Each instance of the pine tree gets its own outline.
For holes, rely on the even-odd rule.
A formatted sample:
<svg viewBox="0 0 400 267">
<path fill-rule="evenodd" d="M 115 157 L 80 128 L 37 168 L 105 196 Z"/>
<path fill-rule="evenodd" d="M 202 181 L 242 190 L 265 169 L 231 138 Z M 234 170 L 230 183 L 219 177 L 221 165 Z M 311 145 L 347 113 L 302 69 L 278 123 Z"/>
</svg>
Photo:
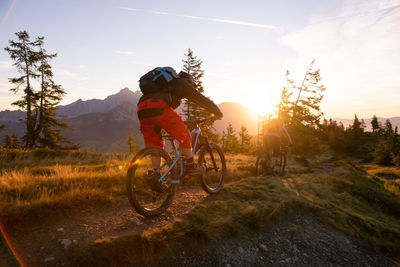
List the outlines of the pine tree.
<svg viewBox="0 0 400 267">
<path fill-rule="evenodd" d="M 16 148 L 16 149 L 21 147 L 20 141 L 17 135 L 15 134 L 17 133 L 13 133 L 11 137 L 12 143 L 12 148 Z"/>
<path fill-rule="evenodd" d="M 291 118 L 290 114 L 292 109 L 293 104 L 290 100 L 290 98 L 293 94 L 294 93 L 290 91 L 294 89 L 294 84 L 293 80 L 291 80 L 289 76 L 290 74 L 289 70 L 287 70 L 285 75 L 286 85 L 282 88 L 281 95 L 281 100 L 278 106 L 278 118 L 285 122 L 286 126 L 290 121 L 290 117 Z"/>
<path fill-rule="evenodd" d="M 43 43 L 43 38 L 39 37 L 35 41 L 31 41 L 27 31 L 16 32 L 16 34 L 18 41 L 9 40 L 9 46 L 4 49 L 9 53 L 11 58 L 15 61 L 14 65 L 22 75 L 18 77 L 9 79 L 10 83 L 14 84 L 16 87 L 9 90 L 15 93 L 19 91 L 20 87 L 24 87 L 24 94 L 22 99 L 12 103 L 12 105 L 15 105 L 26 111 L 26 117 L 25 121 L 26 127 L 26 131 L 24 136 L 25 146 L 27 148 L 33 148 L 35 144 L 35 137 L 34 132 L 36 121 L 36 114 L 32 111 L 37 100 L 37 97 L 32 86 L 32 80 L 38 77 L 36 65 L 40 59 L 40 53 L 34 50 Z"/>
<path fill-rule="evenodd" d="M 12 139 L 8 134 L 6 134 L 4 140 L 4 148 L 10 149 L 13 148 L 13 144 Z"/>
<path fill-rule="evenodd" d="M 364 132 L 365 126 L 365 124 L 363 120 L 361 122 L 358 118 L 356 114 L 355 114 L 353 123 L 351 128 L 353 137 L 353 140 L 359 140 L 362 136 Z"/>
<path fill-rule="evenodd" d="M 319 69 L 315 70 L 314 67 L 315 60 L 313 60 L 308 67 L 301 86 L 296 86 L 289 76 L 290 72 L 286 71 L 286 84 L 281 93 L 281 102 L 279 105 L 279 116 L 284 122 L 294 142 L 293 150 L 295 153 L 310 154 L 318 152 L 320 148 L 319 143 L 320 145 L 320 120 L 323 114 L 320 108 L 320 104 L 322 100 L 325 88 L 320 82 L 322 78 L 321 78 Z M 294 96 L 294 102 L 290 99 Z"/>
<path fill-rule="evenodd" d="M 325 87 L 321 84 L 320 85 L 321 78 L 319 69 L 315 70 L 314 67 L 315 60 L 313 60 L 308 67 L 301 86 L 299 87 L 293 87 L 298 90 L 298 91 L 296 100 L 293 105 L 293 109 L 292 122 L 298 122 L 308 124 L 312 126 L 319 124 L 320 119 L 323 114 L 320 108 L 320 104 L 323 97 L 322 93 L 325 91 Z"/>
<path fill-rule="evenodd" d="M 384 125 L 383 131 L 383 135 L 380 137 L 379 141 L 374 150 L 373 155 L 375 160 L 378 164 L 387 165 L 393 164 L 396 160 L 397 162 L 396 155 L 396 140 L 395 140 L 398 134 L 394 130 L 390 120 L 387 120 Z"/>
<path fill-rule="evenodd" d="M 202 61 L 195 56 L 194 56 L 193 52 L 189 47 L 187 54 L 185 54 L 186 58 L 185 60 L 182 60 L 184 64 L 183 66 L 183 70 L 191 75 L 195 81 L 196 89 L 199 93 L 204 93 L 204 89 L 202 83 L 202 79 L 204 72 L 201 67 Z M 203 108 L 192 102 L 186 99 L 184 99 L 183 114 L 187 120 L 199 120 L 210 117 L 211 113 Z M 215 131 L 213 127 L 213 122 L 211 121 L 206 123 L 202 124 L 202 128 L 203 134 L 207 136 L 211 141 L 217 141 L 219 137 Z"/>
<path fill-rule="evenodd" d="M 225 152 L 226 150 L 226 134 L 225 130 L 223 130 L 222 135 L 220 140 L 221 146 L 222 144 L 222 148 Z"/>
<path fill-rule="evenodd" d="M 135 142 L 136 142 L 136 137 L 131 133 L 133 132 L 128 132 L 128 139 L 126 140 L 128 147 L 130 153 L 133 154 L 137 153 L 138 152 L 140 148 Z"/>
<path fill-rule="evenodd" d="M 35 129 L 35 135 L 39 143 L 42 147 L 46 147 L 54 149 L 61 148 L 64 143 L 72 143 L 62 135 L 62 130 L 68 128 L 68 124 L 57 119 L 56 111 L 58 110 L 57 106 L 60 102 L 66 93 L 61 85 L 56 84 L 53 80 L 52 66 L 50 65 L 49 60 L 57 56 L 57 54 L 47 54 L 45 49 L 40 45 L 40 65 L 38 68 L 40 75 L 40 90 L 37 94 L 39 100 L 36 104 L 35 107 L 38 112 L 38 121 L 37 126 Z"/>
<path fill-rule="evenodd" d="M 201 78 L 202 78 L 205 72 L 201 68 L 202 61 L 195 56 L 194 56 L 193 52 L 189 47 L 187 54 L 185 54 L 186 58 L 185 60 L 182 60 L 184 64 L 182 70 L 192 75 L 195 82 L 197 92 L 203 93 L 204 91 Z M 195 120 L 203 118 L 204 113 L 204 109 L 195 104 L 188 100 L 185 100 L 184 105 L 183 112 L 187 120 Z"/>
<path fill-rule="evenodd" d="M 325 118 L 322 127 L 322 129 L 324 136 L 330 147 L 332 149 L 335 151 L 343 151 L 345 146 L 345 129 L 342 123 L 340 121 L 339 125 L 335 120 L 329 119 L 329 121 L 328 122 Z"/>
<path fill-rule="evenodd" d="M 371 121 L 372 131 L 374 133 L 375 133 L 379 130 L 380 126 L 376 115 L 373 115 L 373 117 Z"/>
<path fill-rule="evenodd" d="M 23 138 L 26 148 L 33 148 L 39 144 L 43 147 L 56 148 L 61 148 L 63 143 L 72 143 L 62 135 L 62 129 L 66 129 L 69 125 L 58 120 L 56 115 L 57 107 L 65 93 L 61 86 L 54 83 L 52 69 L 48 61 L 58 54 L 47 54 L 43 47 L 44 41 L 44 37 L 38 37 L 35 41 L 31 41 L 29 34 L 25 31 L 16 33 L 18 41 L 9 41 L 10 46 L 5 48 L 15 62 L 14 64 L 22 76 L 9 79 L 16 87 L 10 90 L 16 93 L 21 86 L 25 87 L 23 99 L 13 103 L 26 111 L 26 132 Z M 37 93 L 32 86 L 32 80 L 39 79 L 40 89 Z M 77 148 L 72 146 L 68 148 Z"/>
<path fill-rule="evenodd" d="M 347 130 L 346 131 L 345 145 L 347 152 L 349 152 L 353 154 L 356 153 L 360 154 L 364 153 L 366 149 L 365 146 L 366 140 L 365 129 L 365 125 L 364 120 L 359 120 L 356 114 L 354 116 L 353 124 L 349 126 Z"/>
<path fill-rule="evenodd" d="M 238 152 L 239 148 L 239 142 L 231 123 L 229 123 L 228 126 L 224 132 L 224 145 L 223 147 L 224 151 L 234 153 L 234 152 Z"/>
<path fill-rule="evenodd" d="M 395 164 L 397 166 L 399 166 L 400 164 L 400 136 L 398 132 L 398 128 L 397 126 L 395 127 L 394 136 L 393 152 L 392 163 Z"/>
<path fill-rule="evenodd" d="M 251 137 L 248 133 L 247 129 L 243 124 L 239 133 L 240 144 L 241 152 L 242 153 L 248 152 L 250 144 Z"/>
</svg>

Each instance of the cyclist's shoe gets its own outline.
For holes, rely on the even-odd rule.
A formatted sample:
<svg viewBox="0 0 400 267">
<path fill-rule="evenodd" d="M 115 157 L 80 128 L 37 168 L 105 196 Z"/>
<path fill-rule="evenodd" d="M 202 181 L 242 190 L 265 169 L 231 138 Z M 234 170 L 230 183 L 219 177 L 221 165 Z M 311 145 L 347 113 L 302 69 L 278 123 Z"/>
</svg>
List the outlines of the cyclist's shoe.
<svg viewBox="0 0 400 267">
<path fill-rule="evenodd" d="M 166 185 L 159 182 L 159 178 L 161 177 L 160 173 L 157 172 L 152 170 L 149 170 L 145 177 L 145 180 L 149 185 L 151 189 L 151 190 L 161 193 L 165 192 L 167 190 L 167 186 Z"/>
<path fill-rule="evenodd" d="M 202 167 L 198 165 L 193 162 L 191 162 L 186 164 L 185 174 L 188 176 L 201 176 L 205 171 L 204 167 Z"/>
</svg>

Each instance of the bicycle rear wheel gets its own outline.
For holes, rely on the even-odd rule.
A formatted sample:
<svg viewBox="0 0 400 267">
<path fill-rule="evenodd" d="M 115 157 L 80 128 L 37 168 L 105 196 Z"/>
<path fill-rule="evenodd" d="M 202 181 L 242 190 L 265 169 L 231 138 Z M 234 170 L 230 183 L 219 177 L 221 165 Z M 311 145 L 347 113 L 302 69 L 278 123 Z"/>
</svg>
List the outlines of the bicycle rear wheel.
<svg viewBox="0 0 400 267">
<path fill-rule="evenodd" d="M 158 178 L 165 173 L 172 163 L 172 160 L 166 151 L 157 147 L 147 147 L 138 152 L 131 162 L 127 174 L 126 184 L 129 201 L 135 210 L 140 214 L 144 216 L 157 216 L 166 210 L 172 202 L 175 190 L 174 184 L 170 183 L 159 183 Z M 161 175 L 152 175 L 153 173 L 152 157 L 159 157 L 161 160 L 161 164 L 158 170 Z M 174 167 L 166 176 L 163 180 L 170 181 L 174 176 L 175 172 Z"/>
<path fill-rule="evenodd" d="M 266 160 L 264 154 L 262 152 L 258 154 L 256 162 L 256 176 L 266 175 Z"/>
<path fill-rule="evenodd" d="M 279 155 L 273 169 L 272 170 L 273 175 L 276 176 L 282 176 L 284 173 L 287 157 L 286 159 L 286 154 L 281 151 L 279 154 Z"/>
<path fill-rule="evenodd" d="M 258 155 L 256 162 L 256 176 L 267 176 L 270 171 L 271 173 L 270 163 L 271 153 L 273 153 L 269 151 L 265 152 L 261 151 Z"/>
<path fill-rule="evenodd" d="M 212 194 L 219 192 L 222 188 L 224 184 L 224 180 L 226 175 L 226 161 L 222 149 L 217 145 L 213 143 L 210 143 L 209 146 L 205 145 L 200 148 L 198 162 L 199 166 L 205 167 L 205 172 L 202 176 L 201 180 L 201 184 L 203 188 L 207 193 Z"/>
</svg>

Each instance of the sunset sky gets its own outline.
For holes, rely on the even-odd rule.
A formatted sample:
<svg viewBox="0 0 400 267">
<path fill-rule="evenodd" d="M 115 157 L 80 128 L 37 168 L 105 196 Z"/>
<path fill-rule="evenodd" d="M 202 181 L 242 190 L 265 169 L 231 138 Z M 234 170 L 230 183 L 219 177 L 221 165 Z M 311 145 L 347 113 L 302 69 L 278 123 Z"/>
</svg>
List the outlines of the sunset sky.
<svg viewBox="0 0 400 267">
<path fill-rule="evenodd" d="M 138 1 L 118 0 L 114 1 L 56 0 L 0 0 L 0 110 L 16 108 L 9 104 L 19 98 L 11 93 L 8 79 L 17 75 L 8 54 L 4 49 L 17 31 L 27 30 L 32 37 L 44 36 L 47 51 L 59 53 L 53 62 L 56 83 L 63 85 L 68 94 L 61 104 L 67 104 L 79 99 L 104 98 L 126 87 L 134 91 L 139 89 L 137 81 L 141 75 L 157 66 L 171 66 L 178 70 L 182 68 L 182 60 L 189 47 L 203 61 L 205 94 L 218 103 L 230 101 L 239 102 L 255 111 L 266 110 L 278 101 L 286 69 L 290 70 L 295 81 L 300 84 L 310 60 L 316 59 L 316 66 L 321 69 L 322 81 L 327 88 L 322 105 L 326 117 L 352 118 L 356 112 L 360 117 L 368 118 L 375 114 L 382 117 L 400 116 L 400 2 L 396 0 L 306 0 L 276 1 L 256 0 L 238 1 L 232 0 Z"/>
</svg>

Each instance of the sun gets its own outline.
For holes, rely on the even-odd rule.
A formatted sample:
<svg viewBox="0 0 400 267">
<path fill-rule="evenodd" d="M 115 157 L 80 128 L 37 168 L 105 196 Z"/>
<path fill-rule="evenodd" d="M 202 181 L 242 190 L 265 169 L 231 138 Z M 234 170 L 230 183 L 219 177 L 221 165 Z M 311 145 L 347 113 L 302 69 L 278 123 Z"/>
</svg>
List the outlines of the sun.
<svg viewBox="0 0 400 267">
<path fill-rule="evenodd" d="M 247 103 L 245 104 L 251 111 L 255 116 L 273 116 L 276 112 L 276 105 L 270 102 L 271 101 L 267 101 L 264 99 L 262 99 L 263 101 L 256 99 L 254 99 L 250 102 L 252 103 Z"/>
<path fill-rule="evenodd" d="M 244 105 L 257 117 L 262 116 L 269 117 L 273 117 L 277 115 L 277 108 L 281 99 L 281 95 L 279 91 L 262 87 L 257 87 L 257 85 L 252 86 L 252 91 L 248 93 L 239 101 Z"/>
</svg>

